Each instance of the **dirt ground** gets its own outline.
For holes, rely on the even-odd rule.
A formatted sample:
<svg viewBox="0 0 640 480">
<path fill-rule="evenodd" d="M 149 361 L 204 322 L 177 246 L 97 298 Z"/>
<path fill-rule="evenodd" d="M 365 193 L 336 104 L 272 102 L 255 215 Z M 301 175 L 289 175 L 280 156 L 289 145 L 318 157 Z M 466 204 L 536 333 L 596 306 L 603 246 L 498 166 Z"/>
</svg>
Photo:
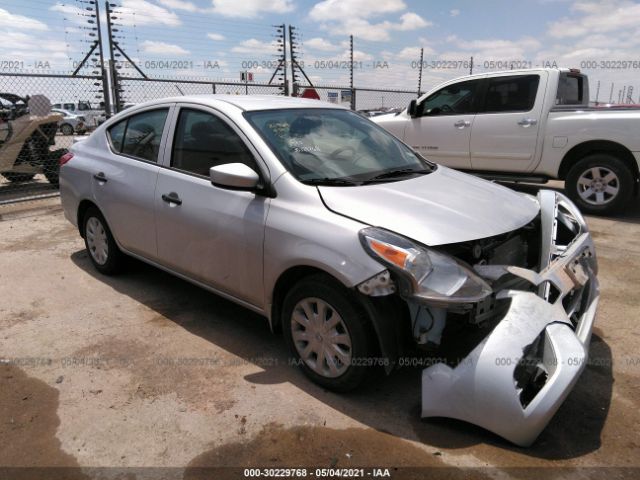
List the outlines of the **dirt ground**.
<svg viewBox="0 0 640 480">
<path fill-rule="evenodd" d="M 289 361 L 282 337 L 270 334 L 266 319 L 149 266 L 131 260 L 126 273 L 116 277 L 102 277 L 92 267 L 76 230 L 64 219 L 57 199 L 0 207 L 0 357 L 5 361 L 0 366 L 0 478 L 17 478 L 26 471 L 6 467 L 61 467 L 54 471 L 29 471 L 38 478 L 106 478 L 155 478 L 151 471 L 168 478 L 221 478 L 200 467 L 288 466 L 456 467 L 433 470 L 448 478 L 588 478 L 595 476 L 618 478 L 640 476 L 640 358 L 640 206 L 615 219 L 589 218 L 599 257 L 602 296 L 588 366 L 576 387 L 533 447 L 519 449 L 494 435 L 466 423 L 445 419 L 420 420 L 420 369 L 404 368 L 357 393 L 338 395 L 311 384 Z M 425 473 L 405 471 L 405 478 L 423 478 Z M 557 467 L 542 470 L 521 467 Z"/>
</svg>

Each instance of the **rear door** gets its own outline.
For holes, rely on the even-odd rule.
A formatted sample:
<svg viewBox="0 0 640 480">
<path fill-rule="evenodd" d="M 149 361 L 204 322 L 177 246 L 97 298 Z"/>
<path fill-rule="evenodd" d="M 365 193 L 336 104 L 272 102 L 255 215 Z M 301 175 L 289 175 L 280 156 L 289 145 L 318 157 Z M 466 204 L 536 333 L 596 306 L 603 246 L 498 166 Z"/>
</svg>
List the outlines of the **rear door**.
<svg viewBox="0 0 640 480">
<path fill-rule="evenodd" d="M 121 246 L 131 252 L 150 259 L 155 259 L 157 255 L 154 197 L 161 155 L 166 135 L 164 133 L 168 125 L 167 119 L 172 106 L 156 106 L 131 115 L 108 128 L 106 133 L 109 149 L 101 152 L 92 163 L 92 188 L 97 204 L 103 213 L 115 237 Z"/>
<path fill-rule="evenodd" d="M 263 251 L 264 229 L 270 199 L 248 191 L 229 190 L 212 185 L 209 176 L 210 167 L 227 163 L 244 163 L 262 175 L 265 169 L 256 152 L 238 128 L 223 115 L 212 109 L 185 104 L 180 106 L 175 121 L 173 141 L 166 148 L 165 168 L 160 169 L 155 197 L 157 224 L 158 255 L 162 264 L 197 281 L 259 307 L 263 305 Z"/>
<path fill-rule="evenodd" d="M 483 91 L 483 102 L 471 129 L 471 165 L 474 170 L 505 172 L 526 172 L 532 170 L 541 147 L 542 138 L 539 134 L 541 118 L 547 83 L 548 72 L 531 74 L 500 74 L 487 78 Z"/>
<path fill-rule="evenodd" d="M 469 150 L 470 144 L 471 128 L 474 122 L 477 96 L 481 82 L 481 78 L 454 83 L 446 86 L 430 95 L 417 105 L 416 116 L 410 119 L 404 133 L 404 141 L 426 157 L 434 161 L 453 168 L 467 169 L 471 167 Z"/>
</svg>

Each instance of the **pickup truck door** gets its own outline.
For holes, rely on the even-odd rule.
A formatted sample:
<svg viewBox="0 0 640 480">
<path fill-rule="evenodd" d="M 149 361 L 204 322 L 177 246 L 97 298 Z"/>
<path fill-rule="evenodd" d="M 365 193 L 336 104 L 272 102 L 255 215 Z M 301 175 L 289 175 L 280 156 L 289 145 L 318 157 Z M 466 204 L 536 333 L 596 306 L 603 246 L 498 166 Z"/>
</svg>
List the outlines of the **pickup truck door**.
<svg viewBox="0 0 640 480">
<path fill-rule="evenodd" d="M 475 115 L 477 96 L 482 79 L 478 78 L 446 85 L 428 96 L 417 105 L 416 115 L 409 120 L 404 132 L 404 141 L 420 153 L 431 160 L 453 168 L 467 169 L 471 167 L 470 158 L 470 138 Z"/>
<path fill-rule="evenodd" d="M 533 168 L 541 150 L 541 141 L 543 137 L 539 134 L 548 73 L 543 72 L 532 74 L 520 74 L 516 75 L 507 73 L 488 77 L 483 88 L 483 98 L 481 107 L 475 118 L 471 132 L 471 165 L 473 170 L 505 172 L 527 172 Z"/>
<path fill-rule="evenodd" d="M 239 129 L 224 116 L 214 110 L 193 105 L 179 104 L 179 110 L 173 119 L 169 134 L 174 136 L 166 143 L 164 165 L 159 171 L 155 197 L 158 253 L 159 261 L 170 269 L 251 305 L 261 307 L 263 303 L 263 250 L 264 228 L 270 199 L 249 191 L 229 190 L 212 185 L 209 176 L 209 167 L 229 163 L 245 163 L 258 172 L 257 153 L 249 147 Z"/>
</svg>

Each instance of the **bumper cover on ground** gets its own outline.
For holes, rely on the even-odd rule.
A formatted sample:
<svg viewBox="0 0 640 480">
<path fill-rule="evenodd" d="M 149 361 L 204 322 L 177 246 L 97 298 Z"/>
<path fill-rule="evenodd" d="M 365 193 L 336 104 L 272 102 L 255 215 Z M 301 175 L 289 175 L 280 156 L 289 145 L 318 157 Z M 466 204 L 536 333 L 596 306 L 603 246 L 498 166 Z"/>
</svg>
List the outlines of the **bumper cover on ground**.
<svg viewBox="0 0 640 480">
<path fill-rule="evenodd" d="M 524 278 L 537 287 L 540 295 L 531 292 L 508 290 L 499 292 L 496 298 L 510 301 L 510 306 L 505 316 L 490 334 L 479 344 L 454 368 L 439 363 L 424 370 L 422 376 L 422 417 L 449 417 L 471 422 L 495 433 L 518 445 L 529 446 L 546 426 L 571 390 L 586 365 L 590 339 L 599 297 L 596 262 L 592 239 L 581 216 L 563 195 L 546 191 L 540 193 L 542 232 L 548 236 L 543 239 L 543 254 L 549 253 L 548 261 L 542 261 L 544 268 L 539 272 L 506 266 L 487 266 L 482 274 L 497 278 L 504 274 L 512 274 Z M 554 243 L 559 207 L 570 213 L 580 226 L 577 236 L 565 249 Z M 530 361 L 543 375 L 533 394 L 525 398 L 517 369 L 525 368 Z M 559 293 L 552 303 L 548 298 L 549 283 Z"/>
</svg>

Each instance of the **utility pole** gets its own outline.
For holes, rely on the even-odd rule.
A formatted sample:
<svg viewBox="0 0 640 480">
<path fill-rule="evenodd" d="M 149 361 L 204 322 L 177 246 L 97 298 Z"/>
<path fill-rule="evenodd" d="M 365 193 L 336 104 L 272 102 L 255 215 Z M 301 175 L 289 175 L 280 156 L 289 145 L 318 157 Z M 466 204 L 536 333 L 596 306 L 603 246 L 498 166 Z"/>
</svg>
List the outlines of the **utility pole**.
<svg viewBox="0 0 640 480">
<path fill-rule="evenodd" d="M 422 77 L 423 61 L 424 48 L 422 47 L 421 46 L 420 53 L 419 76 L 418 77 L 418 87 L 417 96 L 419 97 L 421 94 Z"/>
<path fill-rule="evenodd" d="M 351 101 L 351 110 L 355 110 L 356 105 L 356 101 L 355 97 L 356 93 L 354 87 L 354 66 L 353 43 L 353 35 L 350 35 L 350 79 Z"/>
<path fill-rule="evenodd" d="M 105 67 L 104 58 L 101 30 L 99 11 L 99 1 L 94 1 L 95 9 L 97 32 L 97 36 L 100 64 L 100 70 L 102 81 L 102 95 L 104 102 L 105 115 L 108 119 L 112 115 L 110 101 L 109 88 L 107 76 L 107 71 Z"/>
<path fill-rule="evenodd" d="M 278 78 L 282 80 L 284 89 L 283 92 L 285 96 L 289 96 L 289 89 L 287 75 L 287 65 L 286 28 L 285 23 L 281 25 L 276 25 L 277 35 L 276 33 L 278 52 L 281 52 L 279 62 L 270 79 L 268 84 L 271 85 L 275 77 L 282 72 L 282 77 Z"/>
<path fill-rule="evenodd" d="M 113 93 L 113 98 L 114 114 L 119 112 L 121 109 L 121 105 L 119 88 L 118 75 L 115 63 L 115 57 L 113 36 L 111 14 L 109 0 L 105 0 L 107 26 L 108 32 L 108 39 L 110 59 L 109 63 Z"/>
</svg>

